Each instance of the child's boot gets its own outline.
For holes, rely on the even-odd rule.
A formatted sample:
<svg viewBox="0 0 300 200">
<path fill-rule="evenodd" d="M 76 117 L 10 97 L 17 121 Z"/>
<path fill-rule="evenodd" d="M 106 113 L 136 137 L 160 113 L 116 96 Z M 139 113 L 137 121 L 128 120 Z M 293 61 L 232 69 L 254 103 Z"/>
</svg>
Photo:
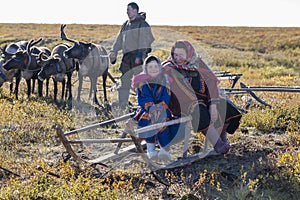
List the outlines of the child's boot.
<svg viewBox="0 0 300 200">
<path fill-rule="evenodd" d="M 171 159 L 171 155 L 170 154 L 165 148 L 161 147 L 160 146 L 160 150 L 158 154 L 158 159 L 164 161 L 170 161 Z"/>
<path fill-rule="evenodd" d="M 146 143 L 147 147 L 147 155 L 149 159 L 153 160 L 157 159 L 157 151 L 155 149 L 155 143 Z"/>
</svg>

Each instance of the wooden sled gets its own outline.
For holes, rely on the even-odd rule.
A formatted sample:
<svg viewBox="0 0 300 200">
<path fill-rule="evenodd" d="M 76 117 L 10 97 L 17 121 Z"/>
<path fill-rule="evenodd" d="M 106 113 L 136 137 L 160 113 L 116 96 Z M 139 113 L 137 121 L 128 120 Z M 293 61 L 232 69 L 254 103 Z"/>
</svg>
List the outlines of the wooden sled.
<svg viewBox="0 0 300 200">
<path fill-rule="evenodd" d="M 133 155 L 139 155 L 148 165 L 152 171 L 158 169 L 169 169 L 187 165 L 208 156 L 218 154 L 211 148 L 210 148 L 207 140 L 204 141 L 204 146 L 202 152 L 192 153 L 189 155 L 189 144 L 192 133 L 191 130 L 191 116 L 184 117 L 166 122 L 152 125 L 138 129 L 136 122 L 132 119 L 133 113 L 129 113 L 129 114 L 113 119 L 74 130 L 65 133 L 58 125 L 56 128 L 56 132 L 67 152 L 76 160 L 92 164 L 101 164 L 104 166 L 110 167 L 112 162 L 113 163 L 125 157 L 129 157 Z M 171 162 L 164 163 L 158 162 L 154 162 L 148 159 L 145 153 L 145 142 L 138 137 L 140 133 L 146 133 L 146 132 L 167 126 L 178 123 L 185 123 L 186 127 L 182 144 L 181 155 L 177 155 Z M 122 132 L 115 137 L 111 138 L 100 138 L 76 139 L 70 137 L 73 135 L 79 135 L 84 132 L 96 129 L 122 121 L 127 121 L 125 127 L 123 127 Z M 241 88 L 220 88 L 228 93 L 233 92 L 242 92 L 247 93 L 261 103 L 267 106 L 271 106 L 257 96 L 254 92 L 258 91 L 283 92 L 300 92 L 300 87 L 292 87 L 284 86 L 276 87 L 268 86 L 262 87 L 264 86 L 249 87 L 242 83 L 240 83 Z M 113 144 L 117 146 L 108 153 L 94 158 L 79 155 L 77 151 L 72 148 L 76 145 L 89 144 L 105 144 Z"/>
<path fill-rule="evenodd" d="M 132 113 L 126 115 L 110 120 L 67 132 L 62 131 L 61 127 L 57 126 L 56 129 L 57 134 L 66 150 L 75 160 L 92 164 L 99 164 L 103 166 L 110 167 L 109 163 L 113 163 L 119 159 L 133 155 L 139 155 L 147 165 L 151 171 L 155 171 L 159 169 L 169 169 L 191 164 L 196 161 L 212 155 L 220 155 L 215 152 L 213 148 L 209 148 L 209 143 L 205 138 L 203 151 L 188 156 L 189 141 L 191 136 L 191 117 L 187 116 L 166 122 L 159 123 L 141 128 L 136 128 L 137 126 L 136 121 L 130 117 L 134 114 Z M 137 136 L 141 133 L 145 133 L 150 131 L 159 129 L 163 127 L 185 122 L 185 131 L 181 146 L 182 148 L 182 154 L 169 162 L 157 162 L 149 160 L 145 152 L 146 147 L 145 142 Z M 82 132 L 102 127 L 117 122 L 123 121 L 127 120 L 125 127 L 120 138 L 99 139 L 70 139 L 69 137 L 74 134 L 79 134 Z M 118 143 L 116 149 L 112 152 L 94 159 L 88 159 L 88 158 L 79 156 L 72 146 L 84 143 Z M 122 143 L 130 143 L 130 145 L 122 148 Z"/>
<path fill-rule="evenodd" d="M 256 92 L 285 92 L 300 93 L 300 87 L 298 86 L 255 86 L 248 86 L 242 82 L 240 82 L 240 88 L 221 88 L 221 91 L 224 91 L 225 94 L 248 94 L 252 97 L 258 102 L 265 106 L 269 107 L 273 107 L 265 101 L 258 97 L 255 93 Z"/>
</svg>

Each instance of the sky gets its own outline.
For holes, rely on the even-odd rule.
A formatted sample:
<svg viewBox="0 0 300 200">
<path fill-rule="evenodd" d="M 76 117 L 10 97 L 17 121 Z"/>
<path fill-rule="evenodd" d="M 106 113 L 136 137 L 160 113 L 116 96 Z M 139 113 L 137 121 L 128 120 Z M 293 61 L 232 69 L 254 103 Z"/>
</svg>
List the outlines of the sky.
<svg viewBox="0 0 300 200">
<path fill-rule="evenodd" d="M 197 26 L 234 26 L 267 27 L 300 27 L 300 0 L 181 0 L 136 0 L 135 2 L 139 5 L 140 11 L 147 12 L 147 22 L 151 25 L 161 25 L 182 26 L 186 25 Z M 25 23 L 76 24 L 112 24 L 121 25 L 127 18 L 126 12 L 127 4 L 132 1 L 122 0 L 104 0 L 99 1 L 85 0 L 74 0 L 70 1 L 64 0 L 51 0 L 47 1 L 35 0 L 19 0 L 7 1 L 1 1 L 0 23 Z"/>
</svg>

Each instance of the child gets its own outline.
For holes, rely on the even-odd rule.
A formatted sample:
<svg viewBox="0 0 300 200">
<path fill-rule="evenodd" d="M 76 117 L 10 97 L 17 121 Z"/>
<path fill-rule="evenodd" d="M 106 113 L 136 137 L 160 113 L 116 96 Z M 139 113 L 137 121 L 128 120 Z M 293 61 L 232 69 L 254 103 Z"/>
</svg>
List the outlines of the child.
<svg viewBox="0 0 300 200">
<path fill-rule="evenodd" d="M 134 118 L 138 121 L 138 127 L 144 127 L 153 124 L 170 120 L 171 114 L 168 105 L 170 101 L 170 95 L 169 84 L 172 79 L 162 72 L 162 68 L 160 59 L 153 55 L 149 55 L 145 60 L 143 66 L 143 72 L 133 77 L 132 87 L 137 90 L 138 107 Z M 169 147 L 170 139 L 168 136 L 168 127 L 164 127 L 159 130 L 149 131 L 145 133 L 140 134 L 140 138 L 145 139 L 147 147 L 147 155 L 149 159 L 171 160 L 171 156 L 169 152 Z M 158 153 L 155 149 L 156 142 L 158 142 L 160 149 Z"/>
</svg>

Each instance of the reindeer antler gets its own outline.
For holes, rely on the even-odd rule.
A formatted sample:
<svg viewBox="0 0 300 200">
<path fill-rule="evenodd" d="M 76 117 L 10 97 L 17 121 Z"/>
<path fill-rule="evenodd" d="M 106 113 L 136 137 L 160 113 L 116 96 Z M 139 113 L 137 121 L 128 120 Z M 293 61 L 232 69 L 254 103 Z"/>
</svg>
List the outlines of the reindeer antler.
<svg viewBox="0 0 300 200">
<path fill-rule="evenodd" d="M 33 45 L 34 44 L 34 40 L 33 39 L 27 44 L 26 49 L 26 51 L 29 55 L 30 53 L 30 49 Z"/>
<path fill-rule="evenodd" d="M 77 41 L 67 38 L 67 37 L 64 31 L 64 29 L 66 26 L 66 24 L 62 24 L 60 29 L 61 33 L 61 39 L 64 40 L 75 43 Z"/>
<path fill-rule="evenodd" d="M 60 30 L 61 34 L 61 38 L 62 40 L 66 40 L 67 38 L 64 32 L 64 28 L 66 27 L 66 24 L 62 24 Z"/>
<path fill-rule="evenodd" d="M 42 41 L 43 38 L 39 38 L 37 41 L 33 42 L 31 46 L 33 46 L 37 44 Z"/>
</svg>

